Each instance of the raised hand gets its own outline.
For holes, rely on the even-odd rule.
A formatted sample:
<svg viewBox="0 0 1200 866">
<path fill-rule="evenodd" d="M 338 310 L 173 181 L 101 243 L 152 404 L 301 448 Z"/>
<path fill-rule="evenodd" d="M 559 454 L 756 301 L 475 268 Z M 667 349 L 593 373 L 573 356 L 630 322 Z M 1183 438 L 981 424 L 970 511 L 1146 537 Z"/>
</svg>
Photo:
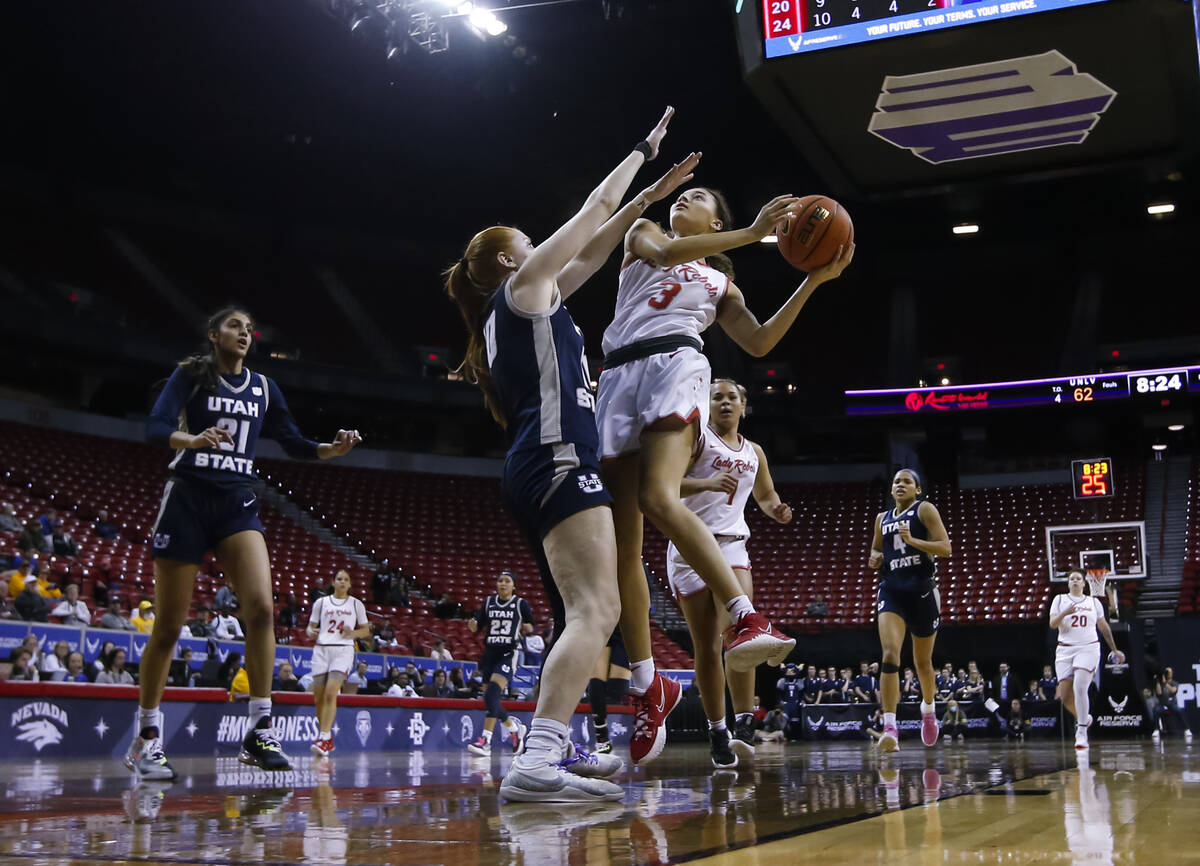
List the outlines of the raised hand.
<svg viewBox="0 0 1200 866">
<path fill-rule="evenodd" d="M 642 191 L 642 196 L 649 202 L 655 202 L 664 199 L 678 188 L 692 179 L 694 170 L 703 154 L 694 151 L 681 161 L 677 163 L 651 186 Z"/>
<path fill-rule="evenodd" d="M 782 195 L 774 198 L 763 206 L 749 229 L 760 239 L 775 231 L 779 222 L 793 213 L 795 206 L 799 204 L 800 199 L 791 195 Z"/>
<path fill-rule="evenodd" d="M 669 123 L 674 113 L 674 107 L 668 106 L 661 119 L 646 137 L 645 141 L 649 144 L 651 151 L 647 161 L 653 160 L 658 155 L 660 143 L 666 134 Z"/>
</svg>

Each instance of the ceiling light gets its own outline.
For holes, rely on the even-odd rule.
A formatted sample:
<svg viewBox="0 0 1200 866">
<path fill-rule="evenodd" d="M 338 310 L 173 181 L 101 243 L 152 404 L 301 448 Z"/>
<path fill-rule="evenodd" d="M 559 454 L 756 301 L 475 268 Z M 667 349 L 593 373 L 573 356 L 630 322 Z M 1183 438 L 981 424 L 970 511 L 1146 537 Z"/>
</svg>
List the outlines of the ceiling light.
<svg viewBox="0 0 1200 866">
<path fill-rule="evenodd" d="M 1172 432 L 1178 432 L 1183 430 L 1185 426 L 1184 424 L 1172 424 L 1168 425 L 1167 429 Z"/>
<path fill-rule="evenodd" d="M 955 225 L 952 230 L 955 235 L 965 235 L 978 233 L 980 228 L 978 224 L 968 224 Z"/>
<path fill-rule="evenodd" d="M 1161 452 L 1167 450 L 1167 445 L 1162 443 L 1156 443 L 1152 445 L 1152 450 L 1157 452 Z"/>
<path fill-rule="evenodd" d="M 1175 209 L 1175 205 L 1172 203 L 1160 203 L 1147 206 L 1147 213 L 1151 215 L 1161 215 L 1173 213 Z"/>
</svg>

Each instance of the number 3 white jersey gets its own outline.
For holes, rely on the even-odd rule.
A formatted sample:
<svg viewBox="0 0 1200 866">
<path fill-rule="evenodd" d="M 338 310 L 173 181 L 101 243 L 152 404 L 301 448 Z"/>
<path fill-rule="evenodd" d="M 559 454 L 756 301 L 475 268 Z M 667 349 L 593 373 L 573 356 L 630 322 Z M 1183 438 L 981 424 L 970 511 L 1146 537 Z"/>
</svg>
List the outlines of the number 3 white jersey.
<svg viewBox="0 0 1200 866">
<path fill-rule="evenodd" d="M 1103 608 L 1099 600 L 1089 596 L 1073 597 L 1067 593 L 1054 598 L 1050 613 L 1051 620 L 1074 605 L 1079 605 L 1079 610 L 1066 616 L 1058 625 L 1058 644 L 1064 646 L 1082 646 L 1098 642 L 1096 627 L 1099 621 L 1104 618 Z"/>
<path fill-rule="evenodd" d="M 602 347 L 605 354 L 635 342 L 652 338 L 676 335 L 694 336 L 697 340 L 716 318 L 716 307 L 728 290 L 730 278 L 699 260 L 666 268 L 638 259 L 625 266 L 620 273 L 614 319 L 604 333 Z"/>
<path fill-rule="evenodd" d="M 361 601 L 351 596 L 339 601 L 332 596 L 321 596 L 313 605 L 310 621 L 318 624 L 320 629 L 317 639 L 317 646 L 353 646 L 354 640 L 348 636 L 350 632 L 365 625 L 367 621 L 365 607 Z"/>
<path fill-rule="evenodd" d="M 745 516 L 745 506 L 754 486 L 759 466 L 757 454 L 752 443 L 740 435 L 740 448 L 731 448 L 711 427 L 703 427 L 702 433 L 701 451 L 687 477 L 697 479 L 709 479 L 726 472 L 731 473 L 738 481 L 737 491 L 731 494 L 718 491 L 705 491 L 684 497 L 684 504 L 698 516 L 715 535 L 749 539 L 750 533 Z"/>
</svg>

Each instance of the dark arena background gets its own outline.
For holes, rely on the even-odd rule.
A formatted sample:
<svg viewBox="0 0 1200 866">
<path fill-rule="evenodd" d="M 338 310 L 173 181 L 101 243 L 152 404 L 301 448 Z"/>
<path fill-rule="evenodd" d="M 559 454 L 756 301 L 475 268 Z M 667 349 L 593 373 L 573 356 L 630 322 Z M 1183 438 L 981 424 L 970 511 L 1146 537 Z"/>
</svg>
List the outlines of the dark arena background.
<svg viewBox="0 0 1200 866">
<path fill-rule="evenodd" d="M 259 0 L 245 2 L 8 3 L 0 13 L 0 333 L 7 350 L 0 368 L 0 862 L 466 864 L 1196 862 L 1200 653 L 1200 305 L 1195 253 L 1200 233 L 1200 10 L 1181 0 Z M 687 687 L 657 761 L 630 767 L 631 707 L 609 707 L 621 803 L 506 803 L 498 788 L 514 756 L 504 735 L 486 759 L 467 753 L 486 715 L 474 674 L 483 646 L 466 621 L 509 569 L 541 635 L 553 632 L 536 565 L 499 495 L 506 438 L 458 370 L 467 339 L 440 277 L 483 226 L 517 225 L 538 243 L 571 215 L 669 104 L 676 108 L 660 161 L 634 179 L 633 193 L 691 150 L 704 152 L 695 182 L 724 190 L 742 227 L 776 194 L 828 194 L 853 214 L 857 254 L 844 276 L 819 288 L 775 350 L 752 359 L 717 327 L 703 335 L 713 373 L 745 384 L 751 410 L 741 429 L 764 449 L 791 524 L 748 511 L 756 605 L 798 642 L 784 669 L 760 666 L 758 751 L 734 770 L 713 771 L 686 623 L 666 583 L 666 540 L 647 523 L 645 553 L 656 664 Z M 156 597 L 151 538 L 172 454 L 145 442 L 145 421 L 163 379 L 203 343 L 206 317 L 233 301 L 256 316 L 248 366 L 276 380 L 304 434 L 328 443 L 339 428 L 360 430 L 364 443 L 339 461 L 302 463 L 264 439 L 253 467 L 272 569 L 277 663 L 295 671 L 274 694 L 274 724 L 293 769 L 273 774 L 235 760 L 250 720 L 229 681 L 237 637 L 183 637 L 163 704 L 162 742 L 180 777 L 174 784 L 141 783 L 121 763 L 133 735 L 145 631 L 103 627 L 132 618 Z M 938 719 L 958 697 L 963 724 L 923 747 L 917 703 L 900 703 L 900 752 L 879 754 L 876 692 L 850 703 L 839 672 L 880 662 L 871 530 L 899 466 L 918 470 L 954 545 L 939 565 Z M 1074 726 L 1042 668 L 1055 660 L 1048 610 L 1073 567 L 1105 572 L 1104 606 L 1124 664 L 1106 656 L 1091 692 L 1091 748 L 1073 749 Z M 340 695 L 331 757 L 308 758 L 318 728 L 308 685 L 310 607 L 344 567 L 373 630 L 357 647 L 364 682 Z M 747 305 L 765 321 L 803 279 L 768 242 L 731 252 Z M 594 372 L 614 307 L 618 255 L 569 299 Z M 198 569 L 190 621 L 227 602 L 223 565 L 210 554 Z M 464 684 L 444 697 L 393 697 L 387 686 L 458 667 Z M 528 656 L 510 681 L 505 707 L 530 721 L 539 666 Z M 592 747 L 596 726 L 582 691 L 570 736 Z M 81 620 L 58 605 L 71 584 L 88 610 Z M 82 676 L 56 661 L 59 644 L 82 655 Z M 669 200 L 647 214 L 665 225 Z"/>
</svg>

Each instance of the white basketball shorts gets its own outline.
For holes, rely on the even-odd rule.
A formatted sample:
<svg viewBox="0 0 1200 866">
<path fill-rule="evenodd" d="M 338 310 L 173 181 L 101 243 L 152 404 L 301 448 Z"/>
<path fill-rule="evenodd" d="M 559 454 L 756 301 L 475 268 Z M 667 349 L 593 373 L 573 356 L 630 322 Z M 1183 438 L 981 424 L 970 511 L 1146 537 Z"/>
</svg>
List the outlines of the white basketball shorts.
<svg viewBox="0 0 1200 866">
<path fill-rule="evenodd" d="M 1074 676 L 1074 669 L 1082 669 L 1095 673 L 1100 663 L 1100 645 L 1098 641 L 1087 645 L 1058 645 L 1055 662 L 1057 678 L 1060 680 Z"/>
<path fill-rule="evenodd" d="M 319 676 L 331 673 L 339 673 L 347 677 L 354 666 L 355 656 L 355 648 L 351 645 L 319 645 L 314 647 L 312 662 L 312 676 Z"/>
<path fill-rule="evenodd" d="M 701 426 L 708 424 L 711 370 L 707 358 L 691 347 L 632 361 L 602 372 L 598 385 L 597 410 L 601 459 L 608 459 L 639 451 L 641 431 L 660 419 L 676 416 L 686 421 L 698 419 Z"/>
<path fill-rule="evenodd" d="M 668 578 L 673 594 L 678 598 L 693 595 L 708 588 L 700 576 L 685 560 L 673 543 L 669 543 L 667 553 L 667 570 Z M 747 539 L 718 539 L 719 546 L 726 560 L 732 568 L 750 569 L 750 561 L 746 547 Z"/>
</svg>

